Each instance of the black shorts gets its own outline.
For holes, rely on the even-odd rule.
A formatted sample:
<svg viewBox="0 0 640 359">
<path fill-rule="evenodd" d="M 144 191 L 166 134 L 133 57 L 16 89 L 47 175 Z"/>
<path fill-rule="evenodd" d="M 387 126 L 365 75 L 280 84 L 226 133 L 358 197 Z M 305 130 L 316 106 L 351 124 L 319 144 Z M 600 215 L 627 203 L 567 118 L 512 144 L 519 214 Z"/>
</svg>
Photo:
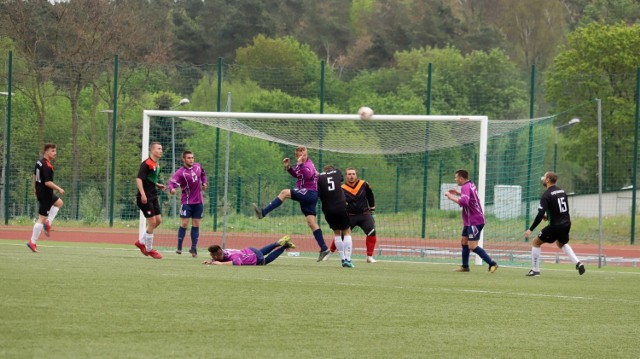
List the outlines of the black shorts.
<svg viewBox="0 0 640 359">
<path fill-rule="evenodd" d="M 548 243 L 552 243 L 556 241 L 562 244 L 565 244 L 569 242 L 569 235 L 571 224 L 566 225 L 550 225 L 542 229 L 538 235 L 541 241 Z"/>
<path fill-rule="evenodd" d="M 39 205 L 38 214 L 42 216 L 48 216 L 50 210 L 54 203 L 58 201 L 59 199 L 60 198 L 54 195 L 52 193 L 51 196 L 46 195 L 40 196 L 38 197 L 38 201 Z"/>
<path fill-rule="evenodd" d="M 158 199 L 157 197 L 151 200 L 148 199 L 146 204 L 141 203 L 141 199 L 138 195 L 136 198 L 136 203 L 138 207 L 142 212 L 145 218 L 149 218 L 157 215 L 161 215 L 161 210 Z"/>
<path fill-rule="evenodd" d="M 349 214 L 350 226 L 351 229 L 355 228 L 356 226 L 361 228 L 366 236 L 371 236 L 375 235 L 375 221 L 373 216 L 369 213 L 364 213 L 360 214 Z"/>
<path fill-rule="evenodd" d="M 331 229 L 335 231 L 338 230 L 344 230 L 349 229 L 350 225 L 349 224 L 349 218 L 345 208 L 343 207 L 339 209 L 331 209 L 327 210 L 323 209 L 323 214 L 324 212 L 326 222 L 328 223 Z"/>
</svg>

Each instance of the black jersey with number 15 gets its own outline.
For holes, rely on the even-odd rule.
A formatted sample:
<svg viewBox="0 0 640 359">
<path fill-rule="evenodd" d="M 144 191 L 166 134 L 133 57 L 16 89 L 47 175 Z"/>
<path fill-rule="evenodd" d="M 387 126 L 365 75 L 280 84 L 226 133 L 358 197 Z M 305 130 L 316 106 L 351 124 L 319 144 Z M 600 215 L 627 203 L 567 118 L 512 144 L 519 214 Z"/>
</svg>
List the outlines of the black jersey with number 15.
<svg viewBox="0 0 640 359">
<path fill-rule="evenodd" d="M 550 225 L 566 225 L 571 223 L 569 211 L 569 205 L 567 196 L 564 190 L 554 185 L 548 188 L 544 193 L 541 198 L 539 210 L 548 213 L 548 218 Z"/>
</svg>

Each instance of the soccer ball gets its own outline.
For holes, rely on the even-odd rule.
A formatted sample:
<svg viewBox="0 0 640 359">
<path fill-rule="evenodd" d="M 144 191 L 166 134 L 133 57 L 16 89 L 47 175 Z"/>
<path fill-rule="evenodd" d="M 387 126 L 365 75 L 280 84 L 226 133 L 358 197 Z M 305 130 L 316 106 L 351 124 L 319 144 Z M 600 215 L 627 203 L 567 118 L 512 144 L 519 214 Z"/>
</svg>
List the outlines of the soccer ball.
<svg viewBox="0 0 640 359">
<path fill-rule="evenodd" d="M 371 119 L 374 113 L 372 109 L 368 107 L 364 106 L 362 107 L 360 107 L 358 111 L 358 114 L 362 120 L 367 120 Z"/>
</svg>

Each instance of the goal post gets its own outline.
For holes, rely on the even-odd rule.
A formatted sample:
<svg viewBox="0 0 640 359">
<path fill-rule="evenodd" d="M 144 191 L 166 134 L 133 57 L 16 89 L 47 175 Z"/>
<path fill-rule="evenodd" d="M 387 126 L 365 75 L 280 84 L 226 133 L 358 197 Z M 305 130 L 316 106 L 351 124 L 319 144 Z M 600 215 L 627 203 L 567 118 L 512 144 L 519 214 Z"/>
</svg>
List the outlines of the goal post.
<svg viewBox="0 0 640 359">
<path fill-rule="evenodd" d="M 233 209 L 229 215 L 230 228 L 223 233 L 211 231 L 211 216 L 204 215 L 199 246 L 202 251 L 211 243 L 220 244 L 222 238 L 229 238 L 228 247 L 257 246 L 282 234 L 292 234 L 302 252 L 316 253 L 310 231 L 295 204 L 289 203 L 260 221 L 252 216 L 250 204 L 254 202 L 264 205 L 282 189 L 292 187 L 291 176 L 282 172 L 281 159 L 292 156 L 293 148 L 299 145 L 306 145 L 318 171 L 327 163 L 336 164 L 340 168 L 353 167 L 359 170 L 358 177 L 371 183 L 376 197 L 377 256 L 394 258 L 417 257 L 429 260 L 459 261 L 460 214 L 458 208 L 444 208 L 442 186 L 451 183 L 455 169 L 466 168 L 476 184 L 485 214 L 490 216 L 480 241 L 490 240 L 484 246 L 491 255 L 494 238 L 498 230 L 510 233 L 497 235 L 502 247 L 518 242 L 514 247 L 521 251 L 523 237 L 516 234 L 524 227 L 521 208 L 532 205 L 529 199 L 506 196 L 506 202 L 512 209 L 508 219 L 500 218 L 494 225 L 492 217 L 504 209 L 495 209 L 496 193 L 503 193 L 503 186 L 521 187 L 526 183 L 521 176 L 531 173 L 535 179 L 541 170 L 551 122 L 549 118 L 530 120 L 489 121 L 488 116 L 389 115 L 375 114 L 370 120 L 361 120 L 358 114 L 312 114 L 178 111 L 145 110 L 143 114 L 142 160 L 147 159 L 150 141 L 167 140 L 166 126 L 153 125 L 173 118 L 181 129 L 180 147 L 194 151 L 196 158 L 212 158 L 212 133 L 206 129 L 218 128 L 232 134 L 229 173 L 219 173 L 218 178 L 229 178 L 230 199 L 218 198 L 219 207 L 228 206 Z M 163 223 L 154 242 L 168 250 L 175 246 L 178 219 L 168 217 L 163 208 Z M 535 128 L 534 159 L 522 157 L 529 151 L 521 149 L 531 125 Z M 322 218 L 319 222 L 327 243 L 331 242 L 334 235 Z M 223 168 L 216 168 L 210 159 L 204 166 L 210 178 Z M 427 193 L 426 213 L 422 209 L 421 190 Z M 164 181 L 170 179 L 166 163 L 167 159 L 163 158 Z M 144 217 L 140 215 L 140 234 L 144 232 L 146 226 Z M 505 174 L 511 170 L 520 171 L 517 178 Z M 363 254 L 360 245 L 358 241 L 354 254 Z M 419 229 L 425 226 L 428 231 L 423 239 Z M 515 258 L 511 249 L 506 248 L 510 259 Z M 427 169 L 422 161 L 428 152 Z M 172 157 L 180 159 L 180 149 Z M 168 144 L 163 142 L 166 157 Z M 487 194 L 494 196 L 488 202 Z"/>
</svg>

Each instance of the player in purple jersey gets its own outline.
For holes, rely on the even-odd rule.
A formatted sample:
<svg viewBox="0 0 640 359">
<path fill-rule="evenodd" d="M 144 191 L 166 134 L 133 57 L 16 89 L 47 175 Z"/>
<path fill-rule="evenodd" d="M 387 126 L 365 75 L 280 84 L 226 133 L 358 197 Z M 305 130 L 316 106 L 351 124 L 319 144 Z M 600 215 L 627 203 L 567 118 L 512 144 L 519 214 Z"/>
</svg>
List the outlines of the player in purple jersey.
<svg viewBox="0 0 640 359">
<path fill-rule="evenodd" d="M 468 179 L 468 170 L 460 169 L 455 172 L 455 181 L 461 188 L 459 193 L 454 187 L 444 194 L 448 199 L 458 204 L 462 209 L 463 228 L 461 237 L 462 253 L 462 266 L 455 271 L 460 272 L 469 272 L 469 258 L 471 250 L 483 259 L 489 266 L 488 272 L 493 273 L 497 270 L 498 266 L 477 242 L 480 240 L 480 234 L 485 224 L 485 220 L 478 194 L 474 183 Z"/>
<path fill-rule="evenodd" d="M 54 172 L 54 168 L 51 163 L 57 156 L 57 145 L 50 143 L 44 145 L 43 158 L 37 161 L 34 169 L 33 180 L 35 194 L 39 204 L 38 215 L 38 219 L 34 225 L 31 238 L 27 245 L 32 252 L 38 252 L 36 243 L 41 232 L 44 230 L 46 237 L 50 236 L 51 225 L 58 212 L 63 205 L 63 201 L 54 194 L 56 190 L 61 196 L 65 193 L 64 189 L 60 187 L 53 182 Z"/>
<path fill-rule="evenodd" d="M 290 158 L 283 158 L 284 169 L 292 176 L 296 178 L 296 184 L 294 189 L 283 189 L 278 196 L 265 207 L 261 209 L 254 202 L 253 208 L 258 219 L 262 219 L 270 212 L 278 207 L 287 199 L 291 199 L 299 202 L 302 213 L 305 215 L 308 226 L 311 228 L 314 237 L 320 248 L 320 252 L 318 262 L 331 252 L 329 250 L 324 240 L 322 232 L 317 222 L 316 215 L 316 204 L 318 199 L 317 184 L 318 174 L 313 163 L 308 157 L 307 148 L 304 146 L 300 146 L 295 149 L 295 154 L 297 161 L 295 167 L 291 167 Z"/>
<path fill-rule="evenodd" d="M 571 226 L 571 221 L 569 211 L 569 204 L 567 196 L 564 190 L 556 186 L 557 178 L 557 174 L 553 172 L 546 172 L 541 179 L 542 183 L 546 190 L 541 197 L 537 215 L 529 229 L 525 233 L 525 237 L 528 239 L 533 231 L 540 223 L 543 219 L 546 220 L 548 211 L 550 224 L 542 229 L 532 242 L 532 269 L 525 275 L 531 277 L 535 277 L 540 275 L 540 263 L 541 245 L 544 243 L 555 243 L 573 262 L 580 275 L 585 274 L 585 267 L 578 258 L 569 244 L 569 234 Z"/>
<path fill-rule="evenodd" d="M 270 263 L 280 256 L 286 249 L 292 249 L 297 247 L 291 241 L 289 235 L 283 237 L 279 240 L 260 249 L 252 247 L 247 247 L 241 250 L 235 249 L 223 249 L 218 245 L 211 245 L 208 249 L 212 259 L 204 261 L 203 264 L 212 265 L 228 265 L 241 266 L 246 265 L 257 266 L 266 265 Z"/>
<path fill-rule="evenodd" d="M 199 237 L 199 226 L 203 211 L 203 196 L 202 192 L 206 191 L 208 185 L 205 171 L 200 164 L 194 162 L 194 154 L 190 151 L 183 151 L 182 158 L 184 165 L 174 173 L 167 187 L 169 191 L 173 196 L 176 192 L 176 188 L 181 188 L 181 204 L 180 211 L 181 223 L 178 232 L 176 253 L 181 255 L 183 242 L 190 217 L 192 221 L 192 226 L 190 231 L 191 243 L 191 247 L 189 251 L 193 257 L 197 257 L 197 245 Z"/>
</svg>

